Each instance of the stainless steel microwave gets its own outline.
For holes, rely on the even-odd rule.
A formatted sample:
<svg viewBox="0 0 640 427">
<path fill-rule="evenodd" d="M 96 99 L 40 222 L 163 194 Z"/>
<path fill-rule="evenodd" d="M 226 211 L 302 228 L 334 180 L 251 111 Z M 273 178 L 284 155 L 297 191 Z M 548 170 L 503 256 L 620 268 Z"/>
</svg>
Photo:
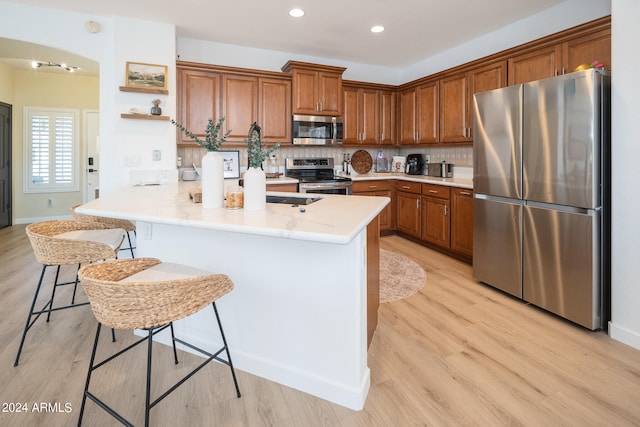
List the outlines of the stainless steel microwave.
<svg viewBox="0 0 640 427">
<path fill-rule="evenodd" d="M 343 136 L 343 124 L 342 117 L 317 116 L 301 115 L 293 115 L 293 131 L 292 133 L 294 145 L 331 145 L 342 144 Z"/>
</svg>

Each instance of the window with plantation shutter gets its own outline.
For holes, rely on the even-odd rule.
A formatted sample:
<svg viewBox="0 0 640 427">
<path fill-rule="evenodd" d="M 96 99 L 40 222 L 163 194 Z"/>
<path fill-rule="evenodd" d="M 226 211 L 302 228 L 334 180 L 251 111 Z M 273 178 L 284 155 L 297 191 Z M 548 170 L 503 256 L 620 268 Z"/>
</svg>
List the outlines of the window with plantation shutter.
<svg viewBox="0 0 640 427">
<path fill-rule="evenodd" d="M 79 191 L 78 172 L 78 120 L 79 114 L 77 110 L 54 109 L 45 109 L 25 107 L 25 178 L 24 193 Z"/>
</svg>

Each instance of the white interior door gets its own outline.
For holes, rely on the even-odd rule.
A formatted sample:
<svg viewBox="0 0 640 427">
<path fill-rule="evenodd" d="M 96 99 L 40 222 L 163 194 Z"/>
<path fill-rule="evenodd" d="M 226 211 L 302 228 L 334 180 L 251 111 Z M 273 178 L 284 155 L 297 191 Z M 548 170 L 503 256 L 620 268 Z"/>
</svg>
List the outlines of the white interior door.
<svg viewBox="0 0 640 427">
<path fill-rule="evenodd" d="M 83 199 L 85 203 L 98 197 L 99 185 L 99 121 L 99 112 L 92 110 L 85 110 L 84 114 L 85 134 L 85 156 L 83 163 L 85 170 L 85 189 Z"/>
</svg>

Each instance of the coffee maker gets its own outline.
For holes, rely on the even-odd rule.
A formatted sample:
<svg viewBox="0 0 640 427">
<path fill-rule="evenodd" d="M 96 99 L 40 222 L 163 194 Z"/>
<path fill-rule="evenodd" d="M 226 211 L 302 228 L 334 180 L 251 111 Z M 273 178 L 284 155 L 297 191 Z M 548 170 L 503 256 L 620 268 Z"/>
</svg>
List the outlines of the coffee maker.
<svg viewBox="0 0 640 427">
<path fill-rule="evenodd" d="M 424 159 L 422 154 L 409 154 L 406 158 L 406 168 L 405 173 L 411 175 L 418 175 L 422 174 L 423 168 Z"/>
</svg>

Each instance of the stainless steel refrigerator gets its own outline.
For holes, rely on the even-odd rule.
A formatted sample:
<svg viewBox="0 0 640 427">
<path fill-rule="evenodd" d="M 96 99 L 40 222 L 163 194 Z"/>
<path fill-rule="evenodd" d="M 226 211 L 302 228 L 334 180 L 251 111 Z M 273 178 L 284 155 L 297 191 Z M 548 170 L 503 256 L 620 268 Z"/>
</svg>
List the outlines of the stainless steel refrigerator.
<svg viewBox="0 0 640 427">
<path fill-rule="evenodd" d="M 609 90 L 609 77 L 601 71 L 590 69 L 525 84 L 474 94 L 474 233 L 473 272 L 476 279 L 592 330 L 603 328 L 609 316 L 610 237 L 609 214 Z"/>
</svg>

